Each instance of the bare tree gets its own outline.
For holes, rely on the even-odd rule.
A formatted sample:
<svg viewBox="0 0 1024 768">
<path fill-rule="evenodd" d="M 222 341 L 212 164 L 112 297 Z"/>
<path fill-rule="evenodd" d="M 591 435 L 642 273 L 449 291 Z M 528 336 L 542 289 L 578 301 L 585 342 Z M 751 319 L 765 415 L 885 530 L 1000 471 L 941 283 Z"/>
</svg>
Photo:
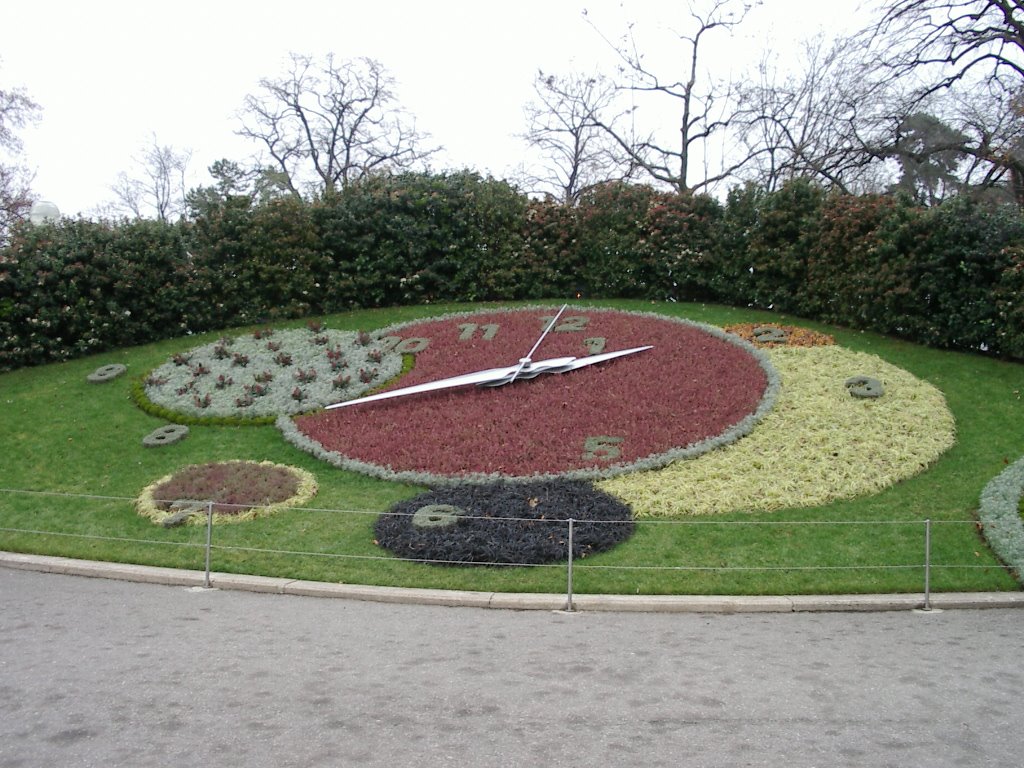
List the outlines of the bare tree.
<svg viewBox="0 0 1024 768">
<path fill-rule="evenodd" d="M 617 120 L 607 114 L 616 107 L 617 87 L 604 76 L 575 74 L 559 76 L 538 72 L 534 82 L 536 100 L 529 103 L 525 109 L 528 125 L 525 141 L 539 150 L 543 158 L 540 171 L 532 175 L 527 182 L 539 191 L 552 192 L 565 204 L 574 204 L 584 192 L 601 183 L 629 178 L 635 171 L 636 166 L 600 126 L 602 119 L 613 126 Z"/>
<path fill-rule="evenodd" d="M 635 37 L 633 25 L 619 43 L 608 41 L 619 56 L 621 74 L 627 80 L 620 87 L 635 97 L 657 96 L 659 100 L 674 103 L 678 114 L 676 129 L 670 137 L 653 130 L 642 139 L 623 132 L 611 123 L 599 120 L 599 125 L 609 134 L 634 163 L 653 179 L 681 192 L 706 191 L 728 178 L 749 161 L 749 157 L 723 158 L 718 169 L 713 172 L 705 166 L 702 179 L 693 178 L 696 161 L 704 158 L 712 141 L 726 133 L 734 122 L 732 83 L 712 82 L 701 68 L 702 47 L 710 35 L 730 32 L 740 25 L 755 3 L 744 0 L 708 0 L 699 11 L 690 3 L 689 30 L 673 33 L 683 47 L 680 69 L 664 77 L 647 64 Z"/>
<path fill-rule="evenodd" d="M 960 142 L 945 142 L 935 146 L 933 152 L 957 151 L 967 157 L 965 188 L 1007 186 L 1019 204 L 1024 206 L 1024 141 L 1022 137 L 1022 101 L 1024 97 L 1024 4 L 1019 0 L 890 0 L 879 7 L 879 19 L 861 34 L 870 46 L 870 57 L 875 63 L 875 77 L 897 79 L 907 84 L 906 102 L 899 109 L 907 116 L 939 101 L 951 127 L 960 134 Z"/>
<path fill-rule="evenodd" d="M 139 218 L 153 217 L 162 222 L 168 222 L 184 214 L 186 191 L 186 177 L 191 150 L 178 151 L 172 145 L 161 145 L 154 133 L 150 142 L 134 160 L 134 169 L 130 172 L 121 172 L 111 188 L 117 198 L 111 208 L 114 212 L 127 214 Z"/>
<path fill-rule="evenodd" d="M 19 156 L 22 150 L 22 143 L 17 132 L 38 120 L 41 109 L 20 87 L 8 90 L 0 89 L 0 247 L 7 242 L 11 228 L 16 222 L 26 219 L 32 204 L 31 190 L 32 174 L 20 161 Z"/>
<path fill-rule="evenodd" d="M 917 95 L 922 98 L 933 92 L 952 87 L 961 82 L 994 79 L 1006 83 L 1009 90 L 1018 90 L 1024 80 L 1024 5 L 1018 0 L 888 0 L 880 6 L 881 18 L 867 32 L 882 55 L 877 65 L 898 77 L 912 75 L 922 79 Z"/>
<path fill-rule="evenodd" d="M 964 140 L 956 149 L 965 155 L 966 163 L 961 166 L 964 190 L 969 192 L 996 193 L 1024 207 L 1024 107 L 1018 94 L 1008 92 L 1000 88 L 982 87 L 974 90 L 959 93 L 951 103 L 951 117 L 948 121 L 955 125 L 964 136 Z"/>
<path fill-rule="evenodd" d="M 802 61 L 784 76 L 771 66 L 767 55 L 758 69 L 758 80 L 752 79 L 738 89 L 739 106 L 733 123 L 750 159 L 741 176 L 770 190 L 796 177 L 811 178 L 824 185 L 850 194 L 883 190 L 890 180 L 884 165 L 894 128 L 902 118 L 890 108 L 899 100 L 892 80 L 874 80 L 864 62 L 864 42 L 851 38 L 828 41 L 819 36 L 804 43 Z"/>
<path fill-rule="evenodd" d="M 241 113 L 242 127 L 237 134 L 258 142 L 269 154 L 271 164 L 280 170 L 290 191 L 299 197 L 328 196 L 364 175 L 376 171 L 409 167 L 433 154 L 437 149 L 421 149 L 420 144 L 426 137 L 418 132 L 412 119 L 395 104 L 394 82 L 379 62 L 368 58 L 338 61 L 329 53 L 321 63 L 308 56 L 292 53 L 287 74 L 275 79 L 266 78 L 259 81 L 261 94 L 247 96 Z"/>
</svg>

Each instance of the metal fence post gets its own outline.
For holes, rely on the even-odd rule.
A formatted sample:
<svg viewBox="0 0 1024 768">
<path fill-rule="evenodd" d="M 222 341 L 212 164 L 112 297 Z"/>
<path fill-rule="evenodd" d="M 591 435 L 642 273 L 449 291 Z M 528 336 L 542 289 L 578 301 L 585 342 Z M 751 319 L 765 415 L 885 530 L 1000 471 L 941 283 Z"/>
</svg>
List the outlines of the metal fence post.
<svg viewBox="0 0 1024 768">
<path fill-rule="evenodd" d="M 205 574 L 204 585 L 207 589 L 211 588 L 210 570 L 211 556 L 212 531 L 213 519 L 213 501 L 207 501 L 207 522 L 206 533 L 205 556 Z"/>
<path fill-rule="evenodd" d="M 568 548 L 567 571 L 567 598 L 565 610 L 570 613 L 574 610 L 573 601 L 573 544 L 574 520 L 570 517 L 568 520 Z"/>
<path fill-rule="evenodd" d="M 923 610 L 927 611 L 931 610 L 930 599 L 930 581 L 931 559 L 931 518 L 925 520 L 925 556 L 924 579 L 924 601 Z"/>
</svg>

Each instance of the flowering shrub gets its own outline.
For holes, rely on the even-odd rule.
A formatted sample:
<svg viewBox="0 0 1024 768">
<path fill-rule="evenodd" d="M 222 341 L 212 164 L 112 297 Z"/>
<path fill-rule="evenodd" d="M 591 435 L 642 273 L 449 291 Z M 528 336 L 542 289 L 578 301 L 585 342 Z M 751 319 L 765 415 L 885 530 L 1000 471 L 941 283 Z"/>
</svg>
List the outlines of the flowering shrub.
<svg viewBox="0 0 1024 768">
<path fill-rule="evenodd" d="M 262 330 L 234 339 L 224 339 L 175 355 L 144 378 L 144 396 L 168 412 L 188 416 L 247 417 L 289 414 L 324 406 L 340 399 L 353 397 L 397 375 L 402 367 L 402 354 L 385 349 L 368 334 L 362 340 L 357 333 L 325 330 L 319 329 Z M 339 382 L 333 371 L 343 358 L 362 359 L 368 352 L 380 357 L 380 363 L 373 370 L 362 370 L 358 381 Z M 318 336 L 327 336 L 330 347 L 317 343 Z M 276 350 L 268 349 L 267 337 L 272 337 Z M 230 357 L 224 353 L 229 346 L 232 351 Z"/>
<path fill-rule="evenodd" d="M 538 564 L 566 560 L 568 553 L 568 519 L 573 518 L 573 556 L 578 559 L 611 548 L 632 536 L 634 526 L 629 508 L 622 502 L 582 481 L 549 480 L 540 482 L 472 484 L 431 491 L 397 503 L 377 520 L 374 529 L 377 543 L 403 558 L 441 562 L 448 565 L 500 563 L 505 564 Z M 441 509 L 446 513 L 436 515 L 441 525 L 416 525 L 418 512 Z"/>
<path fill-rule="evenodd" d="M 270 514 L 281 509 L 298 506 L 310 500 L 317 491 L 316 479 L 312 474 L 298 468 L 266 462 L 231 461 L 189 466 L 155 481 L 143 490 L 136 502 L 136 511 L 160 525 L 173 514 L 172 506 L 183 501 L 213 502 L 214 522 L 233 522 Z M 206 522 L 204 514 L 201 518 L 192 518 L 194 523 Z"/>
</svg>

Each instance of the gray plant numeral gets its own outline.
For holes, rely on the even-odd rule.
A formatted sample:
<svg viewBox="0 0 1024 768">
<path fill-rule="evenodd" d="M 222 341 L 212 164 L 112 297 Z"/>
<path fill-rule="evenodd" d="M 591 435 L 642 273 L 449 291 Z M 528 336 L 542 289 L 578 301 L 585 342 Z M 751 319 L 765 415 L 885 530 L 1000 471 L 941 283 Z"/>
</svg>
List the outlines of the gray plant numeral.
<svg viewBox="0 0 1024 768">
<path fill-rule="evenodd" d="M 424 351 L 430 346 L 430 339 L 423 337 L 414 337 L 404 338 L 397 336 L 387 336 L 380 339 L 380 345 L 384 351 L 392 351 L 404 354 L 416 354 Z"/>
<path fill-rule="evenodd" d="M 882 397 L 885 391 L 884 386 L 880 380 L 863 375 L 858 375 L 849 378 L 843 383 L 852 397 L 869 399 Z"/>
<path fill-rule="evenodd" d="M 589 322 L 588 316 L 563 316 L 552 330 L 556 332 L 581 332 L 585 330 Z M 556 316 L 547 316 L 541 318 L 544 328 L 547 328 Z"/>
<path fill-rule="evenodd" d="M 620 445 L 624 442 L 624 438 L 620 437 L 606 436 L 593 436 L 585 438 L 583 457 L 584 460 L 593 460 L 610 461 L 618 458 L 621 454 Z"/>
<path fill-rule="evenodd" d="M 753 329 L 754 338 L 759 342 L 764 343 L 784 343 L 788 338 L 788 333 L 785 329 L 773 326 L 760 326 Z"/>
<path fill-rule="evenodd" d="M 458 326 L 461 332 L 459 337 L 459 341 L 470 341 L 477 337 L 478 333 L 480 338 L 485 341 L 493 340 L 496 336 L 500 327 L 498 324 L 487 324 L 479 325 L 475 323 L 463 323 Z"/>
</svg>

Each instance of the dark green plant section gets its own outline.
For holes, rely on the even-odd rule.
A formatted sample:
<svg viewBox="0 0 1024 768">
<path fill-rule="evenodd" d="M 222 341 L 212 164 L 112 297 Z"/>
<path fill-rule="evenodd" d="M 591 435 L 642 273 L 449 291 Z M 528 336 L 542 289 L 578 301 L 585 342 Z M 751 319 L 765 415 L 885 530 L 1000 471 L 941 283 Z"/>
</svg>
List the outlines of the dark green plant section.
<svg viewBox="0 0 1024 768">
<path fill-rule="evenodd" d="M 784 312 L 857 329 L 873 330 L 936 347 L 1024 359 L 1024 216 L 1019 210 L 960 198 L 929 208 L 900 197 L 838 195 L 798 179 L 771 193 L 753 186 L 734 189 L 723 204 L 713 198 L 661 192 L 642 185 L 611 184 L 593 189 L 574 206 L 529 199 L 510 184 L 467 171 L 447 174 L 418 173 L 367 177 L 326 200 L 308 203 L 287 197 L 260 204 L 238 196 L 211 201 L 196 218 L 170 225 L 147 221 L 95 222 L 81 219 L 17 230 L 9 246 L 0 252 L 0 370 L 8 370 L 156 340 L 233 326 L 366 308 L 458 301 L 499 301 L 566 297 L 707 301 Z"/>
<path fill-rule="evenodd" d="M 375 541 L 400 557 L 446 565 L 489 564 L 540 564 L 568 560 L 570 518 L 574 521 L 572 541 L 573 558 L 582 558 L 611 549 L 631 536 L 635 527 L 629 506 L 585 482 L 556 479 L 524 483 L 473 484 L 435 490 L 398 502 L 377 520 L 374 529 Z"/>
</svg>

